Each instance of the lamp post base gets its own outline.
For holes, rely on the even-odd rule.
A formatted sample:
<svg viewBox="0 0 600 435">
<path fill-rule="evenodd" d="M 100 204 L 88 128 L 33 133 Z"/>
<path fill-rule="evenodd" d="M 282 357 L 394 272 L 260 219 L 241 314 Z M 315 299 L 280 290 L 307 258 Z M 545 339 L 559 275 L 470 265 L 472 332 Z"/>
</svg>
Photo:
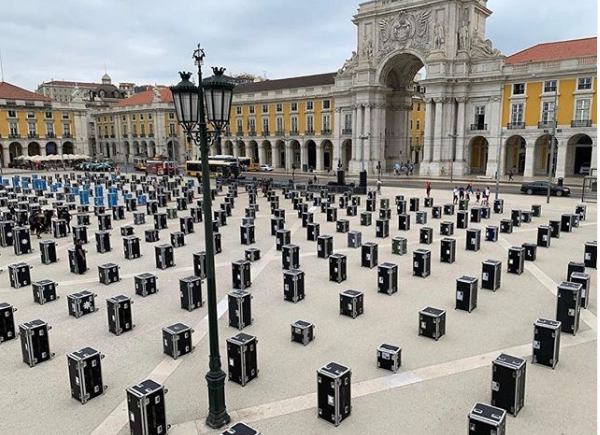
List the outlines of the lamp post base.
<svg viewBox="0 0 600 435">
<path fill-rule="evenodd" d="M 206 425 L 213 429 L 218 429 L 230 423 L 231 419 L 227 412 L 225 402 L 225 393 L 224 389 L 226 376 L 224 372 L 220 370 L 210 371 L 205 376 L 208 385 L 209 403 L 209 413 L 205 421 Z"/>
</svg>

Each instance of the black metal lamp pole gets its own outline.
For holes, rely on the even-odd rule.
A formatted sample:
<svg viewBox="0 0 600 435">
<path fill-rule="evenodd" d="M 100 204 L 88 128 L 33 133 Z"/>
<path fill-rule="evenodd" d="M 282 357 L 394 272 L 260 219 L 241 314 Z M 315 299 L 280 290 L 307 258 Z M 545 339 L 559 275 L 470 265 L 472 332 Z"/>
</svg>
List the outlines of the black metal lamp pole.
<svg viewBox="0 0 600 435">
<path fill-rule="evenodd" d="M 227 412 L 225 400 L 225 384 L 226 376 L 221 367 L 219 347 L 214 250 L 212 215 L 212 206 L 208 160 L 210 144 L 206 120 L 207 116 L 214 128 L 213 140 L 217 140 L 221 130 L 229 121 L 230 110 L 234 84 L 226 80 L 223 76 L 224 69 L 213 68 L 214 76 L 203 82 L 201 68 L 205 54 L 199 44 L 193 56 L 198 69 L 198 88 L 190 82 L 191 73 L 180 72 L 182 81 L 171 89 L 174 99 L 178 121 L 185 130 L 188 137 L 200 148 L 202 169 L 202 186 L 205 238 L 205 246 L 207 254 L 207 283 L 209 327 L 209 370 L 205 377 L 208 385 L 209 413 L 205 423 L 212 428 L 220 428 L 230 422 L 230 417 Z"/>
</svg>

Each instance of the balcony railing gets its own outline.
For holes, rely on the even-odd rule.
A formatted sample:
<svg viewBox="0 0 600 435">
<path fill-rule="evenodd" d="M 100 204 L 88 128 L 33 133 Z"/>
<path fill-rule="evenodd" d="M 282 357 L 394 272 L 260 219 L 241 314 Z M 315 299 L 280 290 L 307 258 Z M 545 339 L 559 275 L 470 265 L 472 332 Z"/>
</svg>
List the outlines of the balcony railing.
<svg viewBox="0 0 600 435">
<path fill-rule="evenodd" d="M 103 135 L 103 138 L 107 139 L 109 136 L 110 135 L 107 134 Z"/>
<path fill-rule="evenodd" d="M 54 133 L 49 132 L 46 136 L 49 138 L 56 138 L 56 134 Z"/>
<path fill-rule="evenodd" d="M 133 136 L 133 138 L 137 138 L 139 136 L 135 133 L 131 136 Z"/>
<path fill-rule="evenodd" d="M 507 124 L 507 128 L 510 129 L 525 129 L 525 123 L 523 122 L 512 122 Z"/>
<path fill-rule="evenodd" d="M 343 129 L 342 130 L 342 134 L 345 135 L 351 135 L 352 133 L 352 128 L 345 128 Z"/>
<path fill-rule="evenodd" d="M 237 130 L 236 132 L 236 136 L 243 136 L 243 131 L 241 130 Z"/>
<path fill-rule="evenodd" d="M 308 129 L 306 130 L 305 131 L 305 135 L 314 135 L 314 129 Z"/>
<path fill-rule="evenodd" d="M 64 133 L 63 136 L 63 138 L 72 138 L 72 135 L 69 133 Z"/>
<path fill-rule="evenodd" d="M 251 130 L 249 133 L 249 136 L 252 137 L 256 137 L 257 133 L 255 130 Z"/>
<path fill-rule="evenodd" d="M 590 120 L 572 120 L 571 125 L 571 127 L 577 128 L 575 127 L 591 127 L 592 125 L 592 121 Z"/>
<path fill-rule="evenodd" d="M 483 131 L 488 130 L 488 128 L 487 124 L 471 124 L 471 126 L 470 130 L 473 131 Z"/>
<path fill-rule="evenodd" d="M 115 138 L 115 134 L 111 134 L 110 136 L 111 138 Z"/>
<path fill-rule="evenodd" d="M 326 135 L 330 135 L 332 134 L 332 130 L 330 129 L 324 129 L 322 130 L 321 131 L 321 135 L 325 136 Z"/>
<path fill-rule="evenodd" d="M 276 136 L 285 136 L 285 131 L 283 130 L 277 130 L 276 132 Z"/>
<path fill-rule="evenodd" d="M 269 130 L 263 130 L 262 132 L 262 136 L 264 137 L 268 137 L 269 135 Z"/>
<path fill-rule="evenodd" d="M 538 129 L 547 129 L 554 128 L 555 126 L 555 122 L 553 121 L 542 121 L 538 122 Z"/>
<path fill-rule="evenodd" d="M 141 139 L 142 138 L 146 138 L 146 134 L 145 133 L 141 133 L 143 134 L 140 134 Z"/>
<path fill-rule="evenodd" d="M 13 133 L 9 134 L 9 138 L 12 139 L 17 139 L 21 138 L 20 134 L 11 134 Z"/>
<path fill-rule="evenodd" d="M 290 136 L 299 136 L 299 131 L 297 130 L 291 130 L 290 132 Z"/>
<path fill-rule="evenodd" d="M 29 133 L 28 136 L 29 139 L 34 139 L 39 138 L 39 134 L 35 133 Z"/>
</svg>

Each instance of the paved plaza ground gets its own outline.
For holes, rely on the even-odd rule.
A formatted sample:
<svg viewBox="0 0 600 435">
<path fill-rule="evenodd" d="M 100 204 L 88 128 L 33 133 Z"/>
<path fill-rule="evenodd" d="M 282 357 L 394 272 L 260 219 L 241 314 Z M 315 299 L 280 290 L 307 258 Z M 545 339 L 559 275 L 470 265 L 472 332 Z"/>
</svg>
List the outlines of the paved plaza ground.
<svg viewBox="0 0 600 435">
<path fill-rule="evenodd" d="M 516 418 L 507 416 L 507 434 L 539 435 L 552 434 L 584 435 L 596 433 L 597 270 L 586 270 L 593 277 L 589 309 L 583 310 L 580 330 L 577 336 L 562 334 L 560 362 L 555 370 L 531 364 L 532 323 L 539 317 L 555 318 L 556 284 L 566 278 L 568 261 L 583 261 L 584 242 L 597 239 L 597 204 L 588 204 L 587 218 L 572 232 L 553 240 L 550 249 L 538 248 L 537 261 L 527 263 L 521 276 L 506 273 L 507 247 L 536 241 L 537 227 L 576 209 L 578 198 L 553 198 L 548 206 L 544 197 L 504 195 L 505 213 L 469 226 L 483 228 L 509 217 L 511 209 L 530 209 L 532 204 L 542 204 L 542 217 L 502 235 L 497 243 L 482 241 L 480 252 L 465 251 L 465 230 L 455 230 L 457 249 L 455 264 L 440 264 L 440 220 L 432 219 L 428 209 L 428 225 L 434 229 L 434 244 L 419 245 L 419 227 L 412 212 L 410 232 L 399 231 L 394 209 L 388 239 L 375 239 L 375 226 L 361 227 L 359 217 L 346 217 L 345 211 L 338 210 L 338 218 L 349 219 L 351 230 L 363 231 L 363 240 L 379 243 L 379 263 L 386 261 L 399 265 L 399 292 L 391 296 L 377 293 L 377 269 L 360 268 L 360 249 L 347 248 L 347 234 L 340 234 L 319 210 L 314 209 L 315 222 L 321 223 L 321 234 L 334 235 L 334 251 L 348 256 L 348 280 L 340 284 L 328 281 L 328 261 L 317 257 L 317 243 L 307 241 L 306 232 L 288 200 L 279 191 L 281 207 L 286 209 L 286 227 L 292 231 L 292 242 L 300 247 L 300 267 L 306 274 L 306 299 L 296 304 L 283 301 L 281 256 L 270 233 L 270 212 L 266 198 L 259 195 L 260 210 L 256 219 L 256 248 L 261 249 L 262 259 L 252 264 L 252 306 L 254 323 L 243 331 L 258 337 L 259 377 L 244 387 L 228 381 L 226 387 L 227 406 L 233 421 L 243 420 L 265 434 L 305 435 L 310 434 L 467 434 L 467 414 L 475 402 L 491 402 L 491 361 L 502 352 L 528 358 L 525 406 Z M 32 280 L 49 279 L 57 281 L 60 300 L 41 306 L 34 303 L 30 286 L 16 290 L 10 287 L 7 273 L 0 274 L 0 299 L 18 307 L 15 317 L 17 324 L 39 318 L 51 324 L 50 341 L 55 358 L 31 369 L 23 363 L 18 339 L 0 345 L 1 433 L 58 435 L 73 434 L 118 435 L 129 434 L 125 389 L 149 377 L 166 385 L 169 391 L 166 397 L 167 415 L 173 435 L 217 434 L 203 424 L 208 405 L 205 375 L 208 364 L 207 308 L 186 312 L 179 307 L 179 279 L 193 274 L 192 253 L 204 250 L 203 224 L 195 224 L 195 233 L 187 236 L 185 247 L 175 249 L 176 268 L 156 270 L 153 244 L 143 242 L 143 231 L 153 227 L 151 219 L 134 231 L 142 240 L 142 259 L 124 260 L 119 227 L 134 223 L 130 212 L 125 221 L 113 222 L 111 253 L 98 254 L 92 241 L 97 219 L 92 216 L 87 249 L 89 273 L 80 276 L 69 273 L 67 249 L 72 246 L 71 238 L 57 239 L 59 263 L 42 266 L 36 240 L 34 253 L 16 258 L 11 248 L 0 248 L 0 264 L 4 269 L 17 260 L 32 264 Z M 231 262 L 243 259 L 246 246 L 241 245 L 239 226 L 249 199 L 242 187 L 227 226 L 221 228 L 223 252 L 216 256 L 221 357 L 226 371 L 226 340 L 239 332 L 227 326 L 227 293 L 232 289 Z M 352 414 L 338 429 L 316 417 L 316 370 L 331 360 L 352 368 Z M 102 364 L 107 393 L 83 406 L 70 397 L 66 355 L 88 345 L 107 355 Z M 455 280 L 463 275 L 481 278 L 481 262 L 488 259 L 503 261 L 502 286 L 497 292 L 479 289 L 478 308 L 471 313 L 454 310 Z M 178 322 L 193 326 L 196 351 L 175 361 L 162 353 L 162 327 Z M 118 337 L 108 332 L 105 299 L 121 293 L 132 297 L 135 329 Z M 437 341 L 418 336 L 418 312 L 427 305 L 447 310 L 446 335 Z M 97 292 L 98 312 L 79 319 L 67 315 L 67 295 L 82 290 Z M 402 346 L 402 366 L 397 375 L 377 368 L 376 349 L 382 342 Z M 365 313 L 355 319 L 339 315 L 339 291 L 357 289 L 365 293 Z M 412 276 L 412 251 L 420 247 L 432 250 L 432 275 L 425 279 Z M 315 341 L 305 347 L 290 341 L 290 324 L 299 319 L 315 323 Z M 143 298 L 134 294 L 133 276 L 146 271 L 158 275 L 159 294 Z M 108 286 L 98 283 L 97 265 L 110 262 L 120 264 L 121 282 Z M 395 194 L 420 197 L 422 210 L 424 190 L 384 187 L 379 198 L 389 198 L 392 205 Z M 408 238 L 408 255 L 398 256 L 391 253 L 391 238 L 397 234 Z M 161 243 L 168 243 L 170 233 L 179 230 L 179 220 L 168 220 L 168 229 L 160 231 Z M 450 201 L 449 191 L 432 191 L 437 206 Z M 224 199 L 223 193 L 215 201 L 216 208 Z M 365 197 L 358 211 L 365 211 Z M 456 216 L 445 216 L 443 220 L 456 220 Z"/>
</svg>

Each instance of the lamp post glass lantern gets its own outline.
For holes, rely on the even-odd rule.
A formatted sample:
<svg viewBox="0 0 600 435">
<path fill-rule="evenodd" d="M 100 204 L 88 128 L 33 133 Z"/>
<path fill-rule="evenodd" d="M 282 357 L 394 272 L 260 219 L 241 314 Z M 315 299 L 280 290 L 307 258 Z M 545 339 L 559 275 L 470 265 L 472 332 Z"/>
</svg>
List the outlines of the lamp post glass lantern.
<svg viewBox="0 0 600 435">
<path fill-rule="evenodd" d="M 205 377 L 208 385 L 209 412 L 205 423 L 212 428 L 221 428 L 230 422 L 225 403 L 225 382 L 226 376 L 221 367 L 218 336 L 218 318 L 217 314 L 213 227 L 212 222 L 212 201 L 208 161 L 210 144 L 219 140 L 221 130 L 228 124 L 234 85 L 224 77 L 224 68 L 213 68 L 214 77 L 202 80 L 202 66 L 205 54 L 199 44 L 193 56 L 198 69 L 198 88 L 190 80 L 192 73 L 180 72 L 181 82 L 176 86 L 171 87 L 178 121 L 185 131 L 187 138 L 200 148 L 202 171 L 202 186 L 205 240 L 205 247 L 207 254 L 207 285 L 209 328 L 209 370 Z M 207 130 L 207 120 L 211 123 L 214 129 L 210 136 Z"/>
</svg>

